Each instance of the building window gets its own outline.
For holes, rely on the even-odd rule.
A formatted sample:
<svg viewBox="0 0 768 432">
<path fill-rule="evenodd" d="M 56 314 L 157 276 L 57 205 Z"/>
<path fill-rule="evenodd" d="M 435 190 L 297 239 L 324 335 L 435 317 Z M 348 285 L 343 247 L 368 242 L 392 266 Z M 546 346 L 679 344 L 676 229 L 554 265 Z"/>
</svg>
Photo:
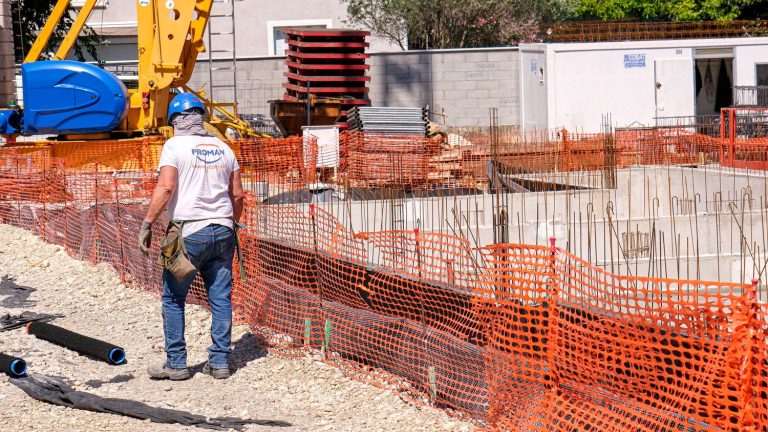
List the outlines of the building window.
<svg viewBox="0 0 768 432">
<path fill-rule="evenodd" d="M 768 86 L 768 64 L 757 64 L 756 66 L 757 86 Z"/>
<path fill-rule="evenodd" d="M 326 29 L 332 27 L 332 19 L 313 19 L 311 20 L 298 20 L 276 21 L 268 21 L 267 25 L 268 29 L 268 49 L 269 55 L 283 56 L 288 46 L 286 42 L 286 36 L 284 30 L 289 28 L 292 29 L 309 30 L 316 29 Z"/>
<path fill-rule="evenodd" d="M 86 0 L 72 0 L 70 3 L 72 8 L 77 9 L 81 9 L 84 5 Z M 109 0 L 97 0 L 95 6 L 94 4 L 94 9 L 102 9 L 106 8 L 108 1 Z"/>
</svg>

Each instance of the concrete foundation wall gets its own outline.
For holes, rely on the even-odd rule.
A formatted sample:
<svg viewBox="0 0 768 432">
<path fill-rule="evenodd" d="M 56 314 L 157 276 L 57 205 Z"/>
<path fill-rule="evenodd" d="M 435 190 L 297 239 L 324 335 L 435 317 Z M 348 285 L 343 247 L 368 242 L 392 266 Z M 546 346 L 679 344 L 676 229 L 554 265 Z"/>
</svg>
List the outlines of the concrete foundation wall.
<svg viewBox="0 0 768 432">
<path fill-rule="evenodd" d="M 369 62 L 371 69 L 370 97 L 374 106 L 430 106 L 433 120 L 443 124 L 459 127 L 488 126 L 490 108 L 499 108 L 499 123 L 503 125 L 517 125 L 520 111 L 519 84 L 519 56 L 516 48 L 494 49 L 414 51 L 410 52 L 373 54 Z M 264 57 L 238 61 L 238 101 L 243 114 L 268 114 L 267 100 L 281 97 L 285 71 L 284 58 Z M 207 61 L 199 61 L 191 82 L 194 89 L 210 81 Z M 231 79 L 231 73 L 227 72 L 212 78 L 220 85 L 227 84 Z M 215 92 L 214 97 L 221 100 L 232 99 L 232 90 L 223 90 Z"/>
<path fill-rule="evenodd" d="M 419 230 L 458 236 L 469 240 L 471 247 L 480 247 L 499 242 L 547 245 L 553 236 L 558 246 L 617 274 L 639 276 L 737 282 L 748 282 L 754 277 L 768 278 L 760 272 L 765 264 L 768 242 L 768 212 L 765 203 L 767 181 L 764 174 L 742 170 L 725 170 L 715 166 L 693 168 L 681 167 L 638 167 L 617 171 L 617 189 L 596 189 L 493 195 L 488 194 L 438 198 L 418 198 L 414 199 L 320 203 L 315 204 L 337 217 L 341 223 L 355 231 Z M 494 215 L 500 215 L 502 208 L 506 214 L 506 230 L 494 229 Z"/>
</svg>

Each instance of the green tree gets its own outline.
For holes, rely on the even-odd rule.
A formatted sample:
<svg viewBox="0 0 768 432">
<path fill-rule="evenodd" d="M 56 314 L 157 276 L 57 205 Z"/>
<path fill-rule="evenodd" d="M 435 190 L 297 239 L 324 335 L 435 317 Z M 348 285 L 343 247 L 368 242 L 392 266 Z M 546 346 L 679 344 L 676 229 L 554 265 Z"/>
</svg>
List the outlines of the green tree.
<svg viewBox="0 0 768 432">
<path fill-rule="evenodd" d="M 56 0 L 11 0 L 11 8 L 13 19 L 15 57 L 17 62 L 21 62 L 33 44 L 38 33 L 46 22 L 56 4 Z M 100 38 L 90 27 L 85 26 L 74 46 L 74 54 L 81 61 L 85 61 L 85 52 L 95 59 L 99 59 L 96 48 Z M 50 52 L 55 50 L 73 24 L 76 14 L 70 6 L 58 24 L 49 42 L 48 49 L 43 50 L 41 57 L 46 58 L 50 57 Z"/>
<path fill-rule="evenodd" d="M 620 0 L 581 0 L 577 7 L 577 15 L 582 18 L 589 18 L 606 20 L 629 19 L 638 19 L 644 21 L 684 21 L 750 19 L 758 18 L 762 12 L 765 16 L 765 11 L 768 7 L 768 0 Z"/>
<path fill-rule="evenodd" d="M 350 24 L 370 29 L 373 33 L 400 45 L 404 49 L 459 48 L 512 45 L 520 42 L 538 40 L 539 23 L 555 21 L 571 12 L 573 0 L 342 0 L 347 6 Z"/>
</svg>

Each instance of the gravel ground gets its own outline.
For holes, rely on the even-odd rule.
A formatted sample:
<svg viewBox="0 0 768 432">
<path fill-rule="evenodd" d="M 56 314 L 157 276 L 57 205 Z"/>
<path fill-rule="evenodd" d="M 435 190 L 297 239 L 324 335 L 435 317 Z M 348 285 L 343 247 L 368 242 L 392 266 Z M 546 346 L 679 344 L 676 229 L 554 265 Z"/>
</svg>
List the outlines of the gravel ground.
<svg viewBox="0 0 768 432">
<path fill-rule="evenodd" d="M 475 426 L 435 409 L 408 404 L 395 393 L 348 379 L 335 368 L 312 358 L 289 359 L 270 354 L 258 347 L 247 326 L 236 326 L 233 332 L 234 350 L 232 360 L 236 371 L 230 379 L 220 381 L 199 373 L 207 357 L 205 349 L 209 343 L 210 314 L 199 306 L 187 306 L 187 332 L 189 364 L 196 373 L 188 382 L 151 381 L 146 374 L 146 365 L 164 360 L 160 301 L 148 294 L 122 286 L 115 272 L 106 265 L 93 266 L 69 257 L 60 246 L 46 244 L 26 231 L 0 224 L 0 275 L 15 278 L 17 284 L 38 289 L 30 296 L 31 304 L 19 309 L 0 309 L 0 314 L 19 314 L 24 310 L 63 315 L 55 324 L 121 345 L 127 350 L 129 362 L 121 366 L 112 366 L 82 356 L 29 335 L 22 329 L 0 333 L 0 351 L 24 358 L 34 373 L 64 377 L 71 381 L 76 389 L 106 397 L 127 398 L 158 407 L 178 409 L 211 417 L 226 416 L 287 421 L 294 426 L 287 428 L 248 426 L 245 430 L 306 431 L 469 431 Z M 49 405 L 32 399 L 0 375 L 0 431 L 173 431 L 202 429 L 144 422 L 116 415 L 94 413 Z"/>
</svg>

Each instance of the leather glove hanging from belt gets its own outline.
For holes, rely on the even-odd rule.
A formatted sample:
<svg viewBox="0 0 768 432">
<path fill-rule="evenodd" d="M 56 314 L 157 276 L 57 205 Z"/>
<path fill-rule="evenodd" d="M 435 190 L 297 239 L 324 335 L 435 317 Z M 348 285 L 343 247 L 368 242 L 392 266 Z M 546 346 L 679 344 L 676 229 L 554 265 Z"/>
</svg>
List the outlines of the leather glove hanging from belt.
<svg viewBox="0 0 768 432">
<path fill-rule="evenodd" d="M 147 222 L 143 222 L 139 233 L 138 238 L 139 247 L 144 254 L 148 254 L 151 246 L 152 240 L 152 224 Z"/>
</svg>

